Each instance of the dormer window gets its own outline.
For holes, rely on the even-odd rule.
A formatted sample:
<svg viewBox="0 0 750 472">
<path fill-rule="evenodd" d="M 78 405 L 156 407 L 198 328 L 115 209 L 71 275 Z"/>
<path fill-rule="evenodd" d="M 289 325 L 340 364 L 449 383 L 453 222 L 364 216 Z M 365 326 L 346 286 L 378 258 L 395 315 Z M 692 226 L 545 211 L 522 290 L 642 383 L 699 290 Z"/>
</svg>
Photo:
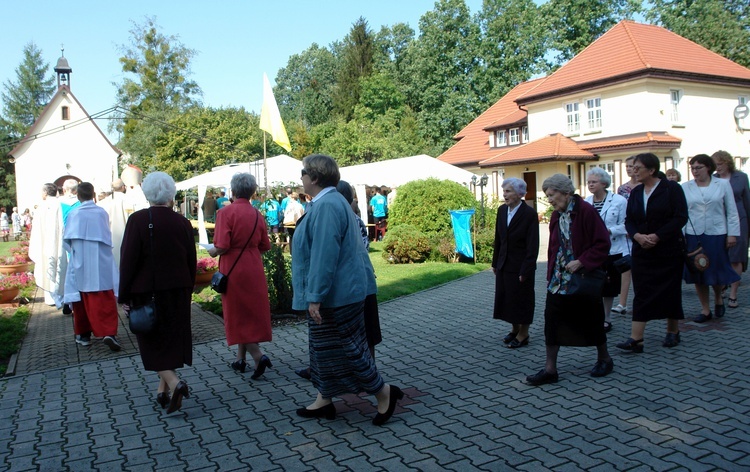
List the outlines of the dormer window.
<svg viewBox="0 0 750 472">
<path fill-rule="evenodd" d="M 64 105 L 61 109 L 61 119 L 64 120 L 70 120 L 69 109 L 69 107 L 65 106 Z"/>
<path fill-rule="evenodd" d="M 528 143 L 529 141 L 529 133 L 528 126 L 524 126 L 522 129 L 522 139 L 524 143 Z"/>
<path fill-rule="evenodd" d="M 504 130 L 498 130 L 496 131 L 495 132 L 495 147 L 499 147 L 506 146 L 507 144 L 507 138 L 506 131 Z"/>
<path fill-rule="evenodd" d="M 519 128 L 514 128 L 509 130 L 510 141 L 510 145 L 516 145 L 520 143 L 520 141 Z"/>
</svg>

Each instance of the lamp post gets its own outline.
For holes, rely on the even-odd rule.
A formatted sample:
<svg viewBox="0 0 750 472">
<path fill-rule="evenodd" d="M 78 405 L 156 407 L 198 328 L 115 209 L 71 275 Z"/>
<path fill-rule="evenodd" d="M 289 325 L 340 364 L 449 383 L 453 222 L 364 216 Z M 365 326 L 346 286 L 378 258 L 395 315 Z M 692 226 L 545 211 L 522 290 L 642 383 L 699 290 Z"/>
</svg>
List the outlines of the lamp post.
<svg viewBox="0 0 750 472">
<path fill-rule="evenodd" d="M 484 196 L 483 191 L 488 182 L 488 177 L 485 172 L 479 180 L 476 175 L 473 175 L 471 179 L 475 189 L 478 184 L 480 188 L 480 207 L 481 223 L 481 227 L 484 228 L 485 226 Z"/>
</svg>

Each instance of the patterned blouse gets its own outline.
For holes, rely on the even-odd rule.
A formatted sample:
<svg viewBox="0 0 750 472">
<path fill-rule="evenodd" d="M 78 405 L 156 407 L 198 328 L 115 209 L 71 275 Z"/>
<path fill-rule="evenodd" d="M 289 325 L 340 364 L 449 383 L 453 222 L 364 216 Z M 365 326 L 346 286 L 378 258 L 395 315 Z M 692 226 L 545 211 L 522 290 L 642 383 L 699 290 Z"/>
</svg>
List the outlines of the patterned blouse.
<svg viewBox="0 0 750 472">
<path fill-rule="evenodd" d="M 571 199 L 566 211 L 560 214 L 558 226 L 560 237 L 560 246 L 556 256 L 554 270 L 547 289 L 549 293 L 562 295 L 567 293 L 568 284 L 570 283 L 571 275 L 565 268 L 568 263 L 574 260 L 574 256 L 570 236 L 571 214 L 575 200 Z"/>
</svg>

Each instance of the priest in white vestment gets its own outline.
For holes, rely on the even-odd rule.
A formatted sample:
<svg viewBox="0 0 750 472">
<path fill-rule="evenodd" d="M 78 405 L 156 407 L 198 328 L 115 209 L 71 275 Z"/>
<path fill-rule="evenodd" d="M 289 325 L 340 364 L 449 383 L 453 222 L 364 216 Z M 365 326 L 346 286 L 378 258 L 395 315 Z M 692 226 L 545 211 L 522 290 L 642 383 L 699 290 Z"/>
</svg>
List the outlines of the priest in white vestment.
<svg viewBox="0 0 750 472">
<path fill-rule="evenodd" d="M 127 220 L 133 212 L 133 208 L 129 204 L 126 193 L 126 186 L 121 179 L 117 179 L 111 184 L 112 192 L 111 196 L 104 199 L 97 203 L 100 207 L 104 208 L 109 217 L 110 227 L 112 236 L 113 250 L 113 255 L 116 266 L 119 272 L 121 247 Z"/>
<path fill-rule="evenodd" d="M 122 348 L 116 338 L 119 319 L 116 300 L 119 274 L 115 266 L 112 250 L 112 239 L 107 212 L 94 203 L 94 188 L 91 183 L 83 182 L 78 187 L 78 198 L 82 205 L 70 211 L 64 230 L 63 243 L 70 256 L 66 277 L 64 302 L 73 304 L 74 329 L 77 343 L 86 346 L 90 344 L 92 331 L 94 336 L 103 338 L 103 342 L 113 351 L 118 351 Z"/>
<path fill-rule="evenodd" d="M 30 237 L 29 250 L 29 257 L 35 264 L 34 275 L 37 286 L 44 291 L 44 304 L 61 308 L 63 300 L 64 281 L 67 268 L 67 257 L 63 248 L 62 240 L 63 224 L 61 206 L 57 196 L 57 185 L 47 182 L 42 189 L 42 203 L 36 208 Z"/>
</svg>

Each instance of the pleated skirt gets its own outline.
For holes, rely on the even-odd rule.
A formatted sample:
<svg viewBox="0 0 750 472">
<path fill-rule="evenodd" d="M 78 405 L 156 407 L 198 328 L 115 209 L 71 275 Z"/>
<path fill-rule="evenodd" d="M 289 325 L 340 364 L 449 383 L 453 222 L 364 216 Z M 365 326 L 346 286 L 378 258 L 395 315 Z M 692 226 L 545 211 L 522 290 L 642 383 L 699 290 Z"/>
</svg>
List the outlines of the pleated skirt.
<svg viewBox="0 0 750 472">
<path fill-rule="evenodd" d="M 349 393 L 356 394 L 363 392 L 374 395 L 383 388 L 384 382 L 369 351 L 364 318 L 364 301 L 340 307 L 321 309 L 322 324 L 318 324 L 308 317 L 310 366 L 313 384 L 324 398 L 330 398 Z"/>
</svg>

